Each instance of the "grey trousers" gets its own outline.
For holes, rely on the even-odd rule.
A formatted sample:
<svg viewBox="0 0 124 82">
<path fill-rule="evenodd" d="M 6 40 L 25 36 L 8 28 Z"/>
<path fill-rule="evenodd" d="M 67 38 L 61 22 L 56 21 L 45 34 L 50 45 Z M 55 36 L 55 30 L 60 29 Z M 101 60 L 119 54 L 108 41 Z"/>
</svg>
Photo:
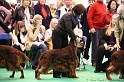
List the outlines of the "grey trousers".
<svg viewBox="0 0 124 82">
<path fill-rule="evenodd" d="M 91 51 L 91 63 L 92 63 L 96 62 L 96 53 L 99 45 L 100 39 L 101 39 L 103 30 L 94 29 L 97 31 L 95 33 L 91 33 L 91 40 L 92 44 Z"/>
</svg>

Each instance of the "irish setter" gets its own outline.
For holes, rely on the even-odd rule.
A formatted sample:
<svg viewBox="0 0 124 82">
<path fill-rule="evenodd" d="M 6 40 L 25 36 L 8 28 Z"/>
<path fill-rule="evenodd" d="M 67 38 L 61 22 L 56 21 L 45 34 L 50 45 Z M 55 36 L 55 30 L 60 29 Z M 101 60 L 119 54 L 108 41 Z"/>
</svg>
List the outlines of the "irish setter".
<svg viewBox="0 0 124 82">
<path fill-rule="evenodd" d="M 119 50 L 121 51 L 117 51 L 113 53 L 111 57 L 111 61 L 109 66 L 106 70 L 106 76 L 108 80 L 112 80 L 112 78 L 110 77 L 111 76 L 109 75 L 113 73 L 118 75 L 120 73 L 121 69 L 124 65 L 124 50 Z"/>
<path fill-rule="evenodd" d="M 52 68 L 56 71 L 58 71 L 66 73 L 67 77 L 72 78 L 78 78 L 76 75 L 75 70 L 77 66 L 79 61 L 76 53 L 76 42 L 71 40 L 68 46 L 64 48 L 58 49 L 48 50 L 42 53 L 39 58 L 38 66 L 35 72 L 35 78 L 38 78 L 36 79 L 41 80 L 40 75 L 42 73 L 47 73 L 49 68 Z"/>
<path fill-rule="evenodd" d="M 23 67 L 19 64 L 27 62 L 29 59 L 26 55 L 19 50 L 10 46 L 4 45 L 0 45 L 0 67 L 4 67 L 9 71 L 13 71 L 13 74 L 9 77 L 14 77 L 15 70 L 16 71 L 21 71 L 21 75 L 20 78 L 24 78 Z"/>
</svg>

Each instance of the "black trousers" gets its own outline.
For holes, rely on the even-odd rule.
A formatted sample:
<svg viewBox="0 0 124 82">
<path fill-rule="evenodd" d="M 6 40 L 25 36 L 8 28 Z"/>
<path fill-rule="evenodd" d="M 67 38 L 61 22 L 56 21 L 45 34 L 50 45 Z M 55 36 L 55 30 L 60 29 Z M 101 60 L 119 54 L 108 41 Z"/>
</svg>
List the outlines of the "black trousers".
<svg viewBox="0 0 124 82">
<path fill-rule="evenodd" d="M 53 49 L 58 49 L 63 48 L 67 46 L 68 46 L 68 38 L 63 36 L 61 36 L 55 31 L 53 31 L 52 36 Z M 62 73 L 62 77 L 63 76 L 66 74 L 58 71 L 53 70 L 53 77 L 60 76 Z"/>
<path fill-rule="evenodd" d="M 99 70 L 103 69 L 102 68 L 102 62 L 104 57 L 105 55 L 105 57 L 110 59 L 111 55 L 116 51 L 118 50 L 116 48 L 111 51 L 107 50 L 104 49 L 106 48 L 102 45 L 100 46 L 99 46 L 97 51 L 96 58 L 96 68 L 94 69 Z"/>
<path fill-rule="evenodd" d="M 91 35 L 85 37 L 87 37 L 86 47 L 84 53 L 84 58 L 88 60 L 89 59 L 89 55 L 87 54 L 89 54 L 89 50 L 91 42 Z"/>
</svg>

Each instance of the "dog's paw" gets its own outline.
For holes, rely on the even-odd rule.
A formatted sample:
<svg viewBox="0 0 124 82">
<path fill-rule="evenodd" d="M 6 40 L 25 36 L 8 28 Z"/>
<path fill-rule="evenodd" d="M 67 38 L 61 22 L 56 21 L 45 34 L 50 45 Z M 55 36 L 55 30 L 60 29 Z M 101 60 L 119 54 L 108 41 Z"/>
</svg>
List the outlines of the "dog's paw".
<svg viewBox="0 0 124 82">
<path fill-rule="evenodd" d="M 10 78 L 14 78 L 14 76 L 12 75 L 10 76 L 8 77 Z"/>
<path fill-rule="evenodd" d="M 112 80 L 112 78 L 107 78 L 108 80 Z"/>
<path fill-rule="evenodd" d="M 75 78 L 79 78 L 77 75 Z"/>
<path fill-rule="evenodd" d="M 41 78 L 37 78 L 37 80 L 41 80 Z"/>
<path fill-rule="evenodd" d="M 24 75 L 20 76 L 20 79 L 23 79 L 24 77 Z"/>
<path fill-rule="evenodd" d="M 77 76 L 71 76 L 68 78 L 80 78 Z"/>
</svg>

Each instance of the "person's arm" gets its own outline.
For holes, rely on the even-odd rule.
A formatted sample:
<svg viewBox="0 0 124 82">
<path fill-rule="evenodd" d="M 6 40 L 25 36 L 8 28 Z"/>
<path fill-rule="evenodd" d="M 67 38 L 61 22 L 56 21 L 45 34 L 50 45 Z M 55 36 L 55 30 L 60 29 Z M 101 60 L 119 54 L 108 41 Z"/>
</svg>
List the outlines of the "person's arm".
<svg viewBox="0 0 124 82">
<path fill-rule="evenodd" d="M 94 14 L 95 9 L 94 6 L 91 6 L 87 14 L 87 20 L 90 27 L 90 29 L 94 28 L 93 21 L 94 16 L 95 12 Z"/>
<path fill-rule="evenodd" d="M 12 14 L 9 10 L 2 6 L 0 6 L 1 7 L 1 11 L 2 10 L 5 12 L 6 16 L 3 22 L 4 23 L 6 23 L 10 18 Z"/>
<path fill-rule="evenodd" d="M 12 19 L 10 23 L 10 27 L 11 25 L 12 27 L 17 19 L 18 11 L 20 8 L 21 7 L 16 7 L 15 11 L 12 16 Z"/>
<path fill-rule="evenodd" d="M 10 33 L 10 29 L 0 20 L 0 25 L 4 30 L 6 33 Z"/>
<path fill-rule="evenodd" d="M 65 29 L 67 33 L 68 33 L 71 38 L 71 39 L 76 40 L 77 37 L 74 33 L 72 28 L 73 24 L 72 19 L 72 15 L 66 14 L 60 19 L 63 19 L 65 24 Z M 75 19 L 74 19 L 75 21 L 77 20 Z"/>
<path fill-rule="evenodd" d="M 40 32 L 40 26 L 38 24 L 36 29 L 33 33 L 33 28 L 34 28 L 31 24 L 28 28 L 27 33 L 32 42 L 35 42 L 37 39 L 38 35 Z"/>
<path fill-rule="evenodd" d="M 46 29 L 44 41 L 48 42 L 49 41 L 52 39 L 52 35 L 51 34 L 53 33 L 50 33 L 50 29 L 48 29 L 47 31 Z M 51 30 L 51 32 L 52 32 L 52 31 Z"/>
<path fill-rule="evenodd" d="M 95 9 L 93 5 L 91 8 L 90 6 L 90 8 L 87 15 L 87 20 L 90 27 L 90 32 L 93 33 L 95 32 L 95 29 L 93 23 L 94 14 L 96 13 L 94 13 Z"/>
<path fill-rule="evenodd" d="M 117 50 L 117 51 L 120 50 L 120 44 L 119 46 L 120 42 L 120 39 L 121 29 L 119 25 L 119 15 L 116 20 L 116 27 L 114 33 L 115 39 L 116 37 Z"/>
<path fill-rule="evenodd" d="M 18 39 L 14 36 L 7 26 L 0 20 L 0 25 L 5 31 L 7 33 L 11 36 L 12 40 L 16 43 L 18 43 Z"/>
<path fill-rule="evenodd" d="M 12 32 L 9 32 L 9 34 L 11 37 L 14 43 L 17 44 L 19 43 L 17 37 L 14 36 Z"/>
</svg>

